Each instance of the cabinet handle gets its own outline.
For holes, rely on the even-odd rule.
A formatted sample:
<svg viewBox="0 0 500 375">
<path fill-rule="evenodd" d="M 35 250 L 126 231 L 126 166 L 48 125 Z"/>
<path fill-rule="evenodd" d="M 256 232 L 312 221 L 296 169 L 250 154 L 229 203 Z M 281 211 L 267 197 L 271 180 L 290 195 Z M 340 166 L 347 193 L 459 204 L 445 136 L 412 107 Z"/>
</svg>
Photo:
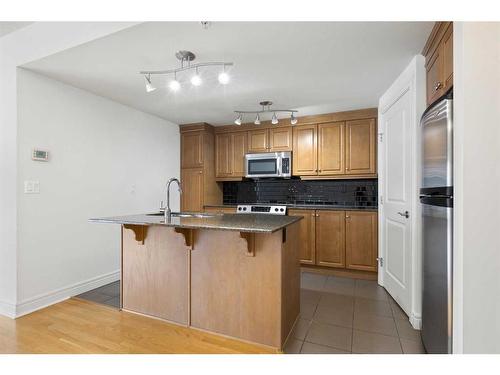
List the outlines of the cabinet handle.
<svg viewBox="0 0 500 375">
<path fill-rule="evenodd" d="M 321 168 L 320 170 L 319 168 L 318 172 L 322 172 Z"/>
<path fill-rule="evenodd" d="M 346 219 L 350 219 L 350 215 L 349 217 L 347 214 Z"/>
<path fill-rule="evenodd" d="M 404 217 L 408 219 L 409 217 L 409 211 L 404 211 L 406 212 L 398 212 L 399 215 Z"/>
<path fill-rule="evenodd" d="M 202 174 L 202 171 L 197 172 L 200 174 Z"/>
<path fill-rule="evenodd" d="M 437 82 L 436 84 L 435 82 L 434 89 L 435 91 L 439 90 L 442 86 L 442 83 L 441 82 Z"/>
</svg>

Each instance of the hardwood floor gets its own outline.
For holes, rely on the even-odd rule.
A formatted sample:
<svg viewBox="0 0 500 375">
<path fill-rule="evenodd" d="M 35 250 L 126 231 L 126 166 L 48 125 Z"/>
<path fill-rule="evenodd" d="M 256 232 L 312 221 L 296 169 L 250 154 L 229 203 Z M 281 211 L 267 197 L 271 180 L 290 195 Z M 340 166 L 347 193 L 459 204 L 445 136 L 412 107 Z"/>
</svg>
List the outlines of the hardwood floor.
<svg viewBox="0 0 500 375">
<path fill-rule="evenodd" d="M 226 354 L 237 353 L 274 353 L 271 349 L 178 326 L 161 321 L 126 312 L 122 312 L 112 308 L 94 303 L 77 299 L 71 299 L 14 320 L 0 316 L 0 353 L 48 353 L 52 354 L 75 353 L 194 353 L 204 354 L 213 353 Z"/>
</svg>

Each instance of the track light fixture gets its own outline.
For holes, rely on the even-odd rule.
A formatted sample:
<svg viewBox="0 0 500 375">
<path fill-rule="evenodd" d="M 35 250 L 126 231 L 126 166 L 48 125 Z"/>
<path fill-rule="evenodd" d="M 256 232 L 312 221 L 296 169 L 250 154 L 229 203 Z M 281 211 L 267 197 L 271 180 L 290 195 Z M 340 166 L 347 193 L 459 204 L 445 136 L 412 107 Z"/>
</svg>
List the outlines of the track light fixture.
<svg viewBox="0 0 500 375">
<path fill-rule="evenodd" d="M 169 84 L 169 88 L 173 91 L 177 91 L 181 88 L 181 84 L 177 79 L 177 73 L 184 71 L 195 70 L 195 75 L 192 76 L 190 81 L 193 86 L 200 86 L 202 83 L 202 79 L 198 72 L 199 68 L 203 67 L 214 66 L 222 67 L 222 71 L 218 76 L 219 83 L 224 85 L 229 83 L 230 77 L 226 70 L 226 66 L 232 66 L 233 62 L 211 62 L 192 64 L 190 63 L 196 58 L 195 54 L 190 51 L 180 50 L 175 55 L 181 63 L 181 67 L 173 69 L 154 71 L 140 71 L 139 73 L 144 76 L 146 83 L 146 91 L 150 92 L 156 89 L 151 83 L 151 75 L 167 75 L 174 74 L 174 79 Z"/>
<path fill-rule="evenodd" d="M 146 88 L 146 92 L 148 92 L 148 93 L 153 91 L 156 90 L 156 86 L 155 88 L 152 84 L 150 75 L 144 76 Z"/>
<path fill-rule="evenodd" d="M 272 109 L 270 108 L 273 103 L 270 101 L 263 101 L 259 103 L 262 107 L 262 110 L 256 111 L 243 111 L 237 110 L 234 112 L 238 115 L 235 121 L 235 125 L 241 125 L 244 114 L 255 114 L 256 116 L 254 124 L 258 125 L 261 123 L 260 118 L 260 114 L 265 113 L 273 113 L 271 121 L 272 124 L 275 125 L 279 123 L 279 121 L 277 117 L 277 113 L 290 113 L 290 123 L 293 125 L 297 124 L 298 121 L 294 114 L 299 111 L 290 109 Z"/>
</svg>

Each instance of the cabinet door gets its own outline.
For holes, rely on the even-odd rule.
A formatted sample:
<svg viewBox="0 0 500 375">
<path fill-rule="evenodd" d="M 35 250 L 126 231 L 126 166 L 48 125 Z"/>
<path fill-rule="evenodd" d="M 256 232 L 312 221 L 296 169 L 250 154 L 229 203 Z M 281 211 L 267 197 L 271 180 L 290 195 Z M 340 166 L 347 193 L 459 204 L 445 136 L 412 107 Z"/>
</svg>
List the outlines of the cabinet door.
<svg viewBox="0 0 500 375">
<path fill-rule="evenodd" d="M 187 132 L 181 134 L 181 168 L 198 168 L 203 166 L 203 134 L 200 130 L 195 132 Z"/>
<path fill-rule="evenodd" d="M 344 147 L 344 134 L 345 122 L 333 122 L 335 123 L 318 124 L 318 175 L 331 175 L 344 174 L 345 170 L 344 161 L 345 152 Z"/>
<path fill-rule="evenodd" d="M 376 132 L 375 119 L 364 119 L 360 120 L 346 121 L 346 155 L 345 160 L 346 166 L 345 174 L 350 175 L 376 174 Z"/>
<path fill-rule="evenodd" d="M 336 211 L 316 210 L 316 264 L 324 266 L 340 268 L 345 268 L 345 211 Z"/>
<path fill-rule="evenodd" d="M 216 177 L 227 177 L 233 175 L 233 154 L 232 133 L 222 133 L 220 134 L 216 134 L 215 139 L 215 159 Z"/>
<path fill-rule="evenodd" d="M 377 241 L 378 243 L 377 235 L 377 212 L 346 211 L 346 268 L 367 271 L 377 271 L 377 257 L 378 250 Z"/>
<path fill-rule="evenodd" d="M 243 132 L 236 132 L 232 134 L 232 143 L 233 147 L 232 156 L 232 167 L 233 171 L 232 176 L 237 177 L 243 177 L 245 174 L 245 165 L 244 157 L 247 151 L 247 133 L 242 131 Z"/>
<path fill-rule="evenodd" d="M 205 212 L 212 213 L 223 214 L 228 213 L 226 214 L 236 213 L 236 207 L 206 207 L 205 210 Z"/>
<path fill-rule="evenodd" d="M 269 151 L 273 152 L 288 151 L 292 151 L 292 127 L 283 127 L 279 128 L 273 128 L 269 129 Z"/>
<path fill-rule="evenodd" d="M 443 93 L 453 86 L 453 23 L 450 23 L 443 37 L 443 45 L 442 49 L 443 57 L 443 83 L 444 81 Z"/>
<path fill-rule="evenodd" d="M 181 200 L 181 210 L 186 211 L 199 212 L 203 210 L 204 203 L 203 200 L 203 169 L 182 169 L 181 174 L 182 189 Z"/>
<path fill-rule="evenodd" d="M 317 125 L 308 125 L 306 126 L 298 126 L 293 128 L 293 144 L 292 165 L 293 175 L 299 176 L 302 175 L 317 175 L 317 161 L 318 157 L 317 146 Z"/>
<path fill-rule="evenodd" d="M 248 151 L 251 153 L 268 152 L 269 143 L 268 140 L 268 129 L 259 129 L 257 130 L 252 130 L 248 131 Z"/>
<path fill-rule="evenodd" d="M 426 72 L 427 70 L 426 81 L 427 105 L 429 105 L 432 103 L 443 94 L 443 89 L 444 85 L 443 78 L 443 60 L 442 45 L 437 47 L 434 53 L 426 64 Z"/>
<path fill-rule="evenodd" d="M 299 231 L 298 238 L 300 257 L 300 262 L 304 264 L 315 264 L 315 235 L 316 237 L 315 228 L 315 210 L 307 210 L 292 209 L 288 210 L 288 216 L 303 216 L 303 219 L 299 223 Z"/>
</svg>

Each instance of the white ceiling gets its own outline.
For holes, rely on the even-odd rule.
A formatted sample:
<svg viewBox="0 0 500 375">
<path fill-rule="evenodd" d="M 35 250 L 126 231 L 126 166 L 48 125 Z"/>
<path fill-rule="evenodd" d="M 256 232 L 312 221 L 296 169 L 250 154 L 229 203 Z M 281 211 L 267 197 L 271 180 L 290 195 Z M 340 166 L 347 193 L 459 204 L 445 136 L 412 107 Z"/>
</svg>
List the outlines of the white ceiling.
<svg viewBox="0 0 500 375">
<path fill-rule="evenodd" d="M 359 22 L 260 22 L 215 22 L 205 31 L 198 22 L 157 22 L 142 24 L 103 38 L 27 64 L 26 68 L 177 123 L 206 122 L 216 125 L 232 123 L 235 110 L 247 110 L 258 109 L 258 102 L 266 98 L 275 102 L 275 107 L 299 109 L 299 115 L 329 112 L 377 106 L 378 99 L 409 62 L 414 55 L 420 53 L 433 24 L 429 22 Z M 224 87 L 217 82 L 218 69 L 212 67 L 199 72 L 206 77 L 203 86 L 192 88 L 187 75 L 178 75 L 185 83 L 179 92 L 173 94 L 166 86 L 167 79 L 153 77 L 153 83 L 159 88 L 150 94 L 146 93 L 142 76 L 137 73 L 141 70 L 174 68 L 179 64 L 174 55 L 179 49 L 189 49 L 198 56 L 195 62 L 218 61 L 232 61 L 235 65 L 231 69 L 232 82 Z"/>
<path fill-rule="evenodd" d="M 33 23 L 34 22 L 0 22 L 0 37 L 1 37 L 15 31 L 19 29 L 27 26 Z"/>
</svg>

